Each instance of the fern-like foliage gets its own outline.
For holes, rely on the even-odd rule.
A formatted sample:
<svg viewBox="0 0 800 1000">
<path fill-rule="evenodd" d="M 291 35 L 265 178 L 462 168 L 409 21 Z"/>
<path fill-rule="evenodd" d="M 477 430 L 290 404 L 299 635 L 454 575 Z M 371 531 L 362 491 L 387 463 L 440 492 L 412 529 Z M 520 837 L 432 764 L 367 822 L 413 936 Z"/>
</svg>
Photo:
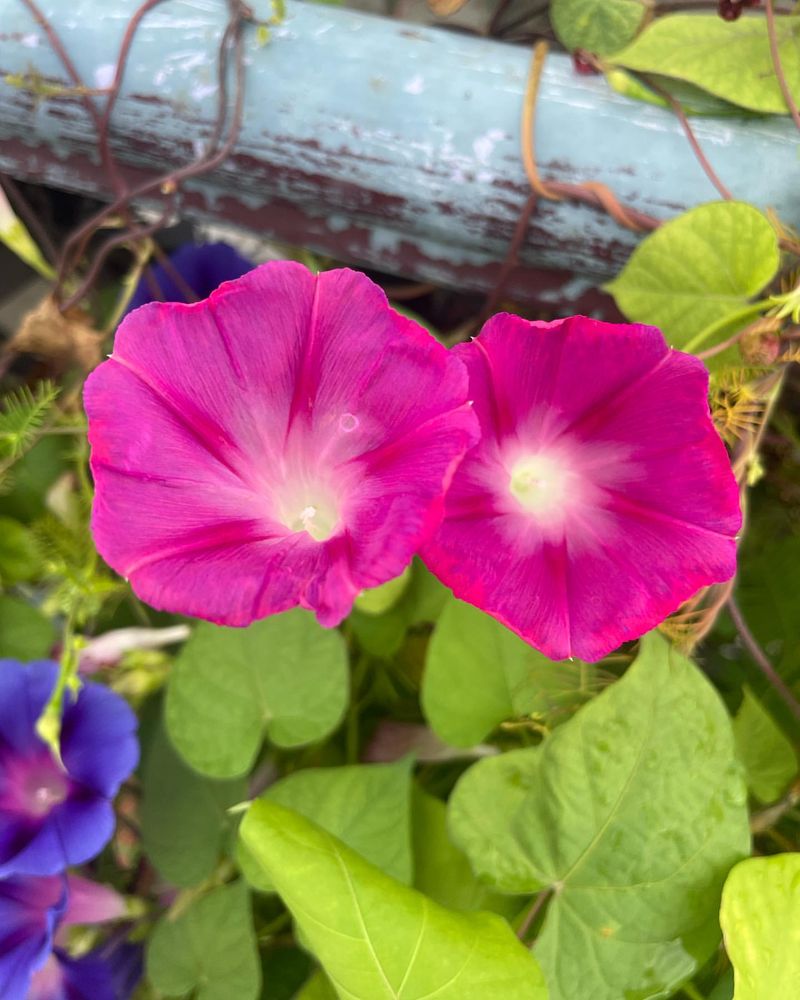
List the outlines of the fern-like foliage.
<svg viewBox="0 0 800 1000">
<path fill-rule="evenodd" d="M 34 443 L 59 393 L 58 387 L 52 381 L 44 380 L 38 384 L 33 392 L 26 386 L 5 396 L 0 405 L 0 463 L 8 463 L 21 457 Z"/>
<path fill-rule="evenodd" d="M 71 617 L 77 626 L 83 626 L 98 614 L 109 599 L 121 599 L 127 591 L 126 585 L 109 573 L 98 559 L 88 527 L 89 503 L 80 502 L 74 522 L 70 524 L 49 512 L 32 525 L 32 534 L 43 561 L 45 581 L 51 585 L 43 604 L 43 611 L 52 616 L 62 615 Z"/>
</svg>

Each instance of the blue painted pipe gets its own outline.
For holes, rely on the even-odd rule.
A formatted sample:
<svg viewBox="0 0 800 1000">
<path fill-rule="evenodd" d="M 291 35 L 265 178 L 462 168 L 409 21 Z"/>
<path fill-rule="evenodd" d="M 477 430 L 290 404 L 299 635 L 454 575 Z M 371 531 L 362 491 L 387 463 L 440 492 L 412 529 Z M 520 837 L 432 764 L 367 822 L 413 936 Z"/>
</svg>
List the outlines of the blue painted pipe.
<svg viewBox="0 0 800 1000">
<path fill-rule="evenodd" d="M 229 219 L 271 237 L 386 271 L 474 288 L 491 287 L 529 190 L 519 155 L 519 119 L 530 58 L 528 49 L 448 31 L 289 0 L 286 20 L 260 45 L 255 27 L 246 28 L 247 96 L 244 125 L 234 155 L 211 175 L 191 184 L 184 210 Z M 609 185 L 623 201 L 664 219 L 717 195 L 695 159 L 677 121 L 669 111 L 631 101 L 611 91 L 602 77 L 577 76 L 568 57 L 551 53 L 544 72 L 537 117 L 537 142 L 542 176 L 571 181 L 594 179 Z M 216 109 L 216 54 L 228 11 L 224 0 L 171 0 L 149 13 L 136 38 L 112 124 L 113 147 L 131 182 L 194 158 L 208 137 Z M 42 98 L 8 82 L 0 84 L 0 169 L 19 177 L 107 196 L 110 188 L 96 156 L 94 130 L 78 96 L 67 94 Z M 695 130 L 715 168 L 736 196 L 763 207 L 773 205 L 787 222 L 800 226 L 796 133 L 788 119 L 695 119 Z M 576 204 L 544 202 L 538 206 L 521 258 L 529 268 L 561 268 L 590 282 L 618 271 L 638 238 L 597 210 Z M 101 89 L 109 84 L 122 33 L 139 0 L 39 0 L 88 86 Z M 67 84 L 65 73 L 36 23 L 19 0 L 0 0 L 0 77 L 31 73 Z M 531 272 L 522 267 L 512 282 L 523 295 Z M 257 13 L 267 17 L 266 0 L 257 0 Z"/>
</svg>

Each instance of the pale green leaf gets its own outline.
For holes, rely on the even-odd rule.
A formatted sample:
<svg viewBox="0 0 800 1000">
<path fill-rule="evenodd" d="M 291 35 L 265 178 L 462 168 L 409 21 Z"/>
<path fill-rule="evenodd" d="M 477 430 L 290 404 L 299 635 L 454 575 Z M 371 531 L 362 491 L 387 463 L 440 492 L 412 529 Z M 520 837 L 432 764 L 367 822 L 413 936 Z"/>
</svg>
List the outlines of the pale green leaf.
<svg viewBox="0 0 800 1000">
<path fill-rule="evenodd" d="M 300 770 L 269 787 L 262 798 L 279 804 L 311 819 L 383 871 L 402 882 L 410 883 L 412 875 L 410 798 L 412 761 L 410 757 L 392 764 L 358 765 Z M 263 891 L 274 891 L 273 886 L 250 856 L 245 845 L 240 841 L 238 856 L 244 874 L 255 887 Z"/>
<path fill-rule="evenodd" d="M 23 261 L 42 276 L 50 280 L 55 279 L 56 273 L 46 260 L 23 223 L 14 213 L 4 191 L 0 188 L 0 240 Z"/>
<path fill-rule="evenodd" d="M 532 715 L 543 716 L 556 708 L 571 708 L 589 698 L 597 686 L 597 669 L 578 661 L 557 663 L 535 650 L 492 617 L 465 603 L 450 599 L 440 617 L 428 648 L 421 696 L 424 713 L 434 732 L 452 746 L 467 747 L 482 742 L 502 721 Z"/>
<path fill-rule="evenodd" d="M 211 875 L 220 860 L 225 839 L 232 829 L 233 822 L 226 812 L 228 808 L 247 798 L 246 782 L 242 780 L 217 781 L 206 778 L 191 770 L 174 751 L 163 731 L 159 728 L 148 751 L 143 768 L 143 798 L 141 808 L 141 825 L 145 853 L 166 880 L 180 887 L 193 887 Z"/>
<path fill-rule="evenodd" d="M 538 965 L 530 953 L 516 939 L 507 923 L 494 914 L 456 914 L 390 878 L 314 823 L 274 803 L 260 800 L 251 807 L 243 822 L 240 833 L 260 864 L 266 869 L 342 1000 L 501 1000 L 545 1000 L 547 994 Z"/>
<path fill-rule="evenodd" d="M 778 799 L 798 770 L 798 758 L 792 745 L 775 721 L 749 689 L 745 689 L 743 701 L 733 725 L 738 755 L 744 767 L 748 786 L 753 795 L 763 803 L 771 803 Z"/>
<path fill-rule="evenodd" d="M 8 596 L 0 596 L 0 657 L 10 658 L 26 661 L 47 657 L 56 641 L 56 631 L 52 622 L 35 607 L 22 600 Z"/>
<path fill-rule="evenodd" d="M 724 888 L 720 916 L 727 951 L 735 970 L 734 1000 L 793 1000 L 800 995 L 800 854 L 786 854 L 769 857 L 748 859 L 736 866 L 730 874 Z"/>
<path fill-rule="evenodd" d="M 729 331 L 724 324 L 739 318 L 741 326 L 766 310 L 766 306 L 754 306 L 750 301 L 774 278 L 780 258 L 776 233 L 763 213 L 748 204 L 735 202 L 712 202 L 696 207 L 666 223 L 643 240 L 633 253 L 620 275 L 607 286 L 620 308 L 630 320 L 659 327 L 671 346 L 690 351 L 704 350 L 725 339 Z"/>
<path fill-rule="evenodd" d="M 520 911 L 524 901 L 496 892 L 476 878 L 471 869 L 467 857 L 453 842 L 447 829 L 447 812 L 445 804 L 416 786 L 413 798 L 414 886 L 427 896 L 449 909 L 460 911 L 489 910 L 510 919 Z"/>
<path fill-rule="evenodd" d="M 665 996 L 693 973 L 710 954 L 718 939 L 717 909 L 722 882 L 731 866 L 750 850 L 745 790 L 735 753 L 730 719 L 717 693 L 693 663 L 683 658 L 656 632 L 644 638 L 640 655 L 625 675 L 535 748 L 514 751 L 476 763 L 459 781 L 449 806 L 451 834 L 469 856 L 474 871 L 507 892 L 553 891 L 536 947 L 554 1000 L 641 1000 Z"/>
<path fill-rule="evenodd" d="M 647 9 L 642 0 L 553 0 L 550 7 L 550 17 L 557 36 L 563 45 L 569 50 L 583 49 L 600 55 L 605 55 L 617 51 L 633 39 L 643 19 Z"/>
<path fill-rule="evenodd" d="M 260 993 L 261 977 L 248 893 L 244 883 L 236 883 L 215 890 L 200 898 L 184 913 L 173 921 L 167 914 L 158 923 L 149 942 L 147 953 L 147 970 L 150 981 L 162 996 L 184 997 L 190 994 L 194 1000 L 256 1000 Z"/>
<path fill-rule="evenodd" d="M 641 72 L 654 73 L 687 81 L 725 100 L 756 112 L 782 114 L 789 113 L 774 70 L 769 47 L 766 20 L 761 15 L 744 16 L 732 24 L 713 14 L 676 14 L 654 20 L 628 47 L 614 55 L 613 63 Z M 796 17 L 778 17 L 776 24 L 782 66 L 789 86 L 796 99 L 800 99 L 800 19 Z"/>
<path fill-rule="evenodd" d="M 651 82 L 676 99 L 685 113 L 692 116 L 735 117 L 741 119 L 747 115 L 743 109 L 682 80 L 652 74 L 647 77 L 648 83 L 634 73 L 612 65 L 606 65 L 604 69 L 606 80 L 615 91 L 627 97 L 660 107 L 671 109 L 670 103 L 663 94 L 658 92 L 648 85 Z"/>
<path fill-rule="evenodd" d="M 214 777 L 236 777 L 249 772 L 265 735 L 277 746 L 293 747 L 321 740 L 336 728 L 344 715 L 348 696 L 348 667 L 345 643 L 339 631 L 322 629 L 308 611 L 294 610 L 257 622 L 245 629 L 231 629 L 200 622 L 176 660 L 167 693 L 166 720 L 172 742 L 189 764 L 199 771 Z"/>
</svg>

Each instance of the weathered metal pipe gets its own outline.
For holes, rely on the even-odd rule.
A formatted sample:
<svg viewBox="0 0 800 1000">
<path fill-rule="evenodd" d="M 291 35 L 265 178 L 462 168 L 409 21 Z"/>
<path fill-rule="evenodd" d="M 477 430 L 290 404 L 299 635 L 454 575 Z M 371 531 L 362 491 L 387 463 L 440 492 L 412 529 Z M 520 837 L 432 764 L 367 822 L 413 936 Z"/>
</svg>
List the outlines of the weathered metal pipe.
<svg viewBox="0 0 800 1000">
<path fill-rule="evenodd" d="M 286 21 L 260 46 L 255 28 L 246 29 L 247 95 L 244 123 L 234 154 L 219 168 L 189 185 L 185 208 L 233 221 L 273 238 L 382 270 L 462 287 L 491 288 L 529 190 L 519 155 L 519 120 L 530 57 L 526 49 L 453 32 L 288 0 Z M 576 75 L 567 56 L 551 54 L 545 68 L 537 115 L 537 142 L 542 176 L 572 181 L 600 180 L 637 209 L 665 218 L 716 196 L 672 113 L 613 94 L 602 78 Z M 112 123 L 112 146 L 131 184 L 193 159 L 210 134 L 216 107 L 218 46 L 228 13 L 224 0 L 174 0 L 156 7 L 145 19 L 135 39 Z M 0 82 L 0 169 L 19 177 L 108 197 L 111 187 L 97 157 L 95 131 L 77 94 L 41 95 L 9 82 Z M 572 295 L 620 267 L 637 237 L 593 208 L 562 202 L 540 202 L 510 286 L 515 293 L 546 299 Z M 736 196 L 764 207 L 772 204 L 788 223 L 800 224 L 796 135 L 788 119 L 694 119 L 696 132 L 714 166 Z M 122 34 L 140 0 L 38 0 L 89 87 L 102 89 L 110 83 Z M 19 0 L 0 0 L 0 79 L 29 74 L 68 85 L 67 76 L 42 31 Z M 551 289 L 542 288 L 541 267 L 569 273 L 553 274 Z"/>
</svg>

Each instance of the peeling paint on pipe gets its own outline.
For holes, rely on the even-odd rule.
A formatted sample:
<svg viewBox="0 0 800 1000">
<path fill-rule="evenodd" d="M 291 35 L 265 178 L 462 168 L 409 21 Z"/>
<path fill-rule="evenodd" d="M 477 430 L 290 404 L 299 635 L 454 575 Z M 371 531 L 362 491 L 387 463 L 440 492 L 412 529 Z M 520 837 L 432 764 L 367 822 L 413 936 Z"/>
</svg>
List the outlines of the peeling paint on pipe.
<svg viewBox="0 0 800 1000">
<path fill-rule="evenodd" d="M 223 166 L 190 186 L 185 201 L 186 210 L 227 219 L 273 238 L 381 270 L 477 289 L 491 288 L 529 189 L 519 157 L 519 118 L 530 55 L 527 49 L 447 31 L 288 0 L 286 20 L 260 48 L 253 28 L 247 32 L 247 98 L 244 125 L 235 152 Z M 545 68 L 538 111 L 537 140 L 542 176 L 571 181 L 600 180 L 637 209 L 665 218 L 716 196 L 671 113 L 616 96 L 601 78 L 575 75 L 568 57 L 552 53 Z M 172 0 L 149 13 L 137 35 L 112 124 L 112 146 L 132 184 L 193 159 L 209 136 L 216 107 L 216 55 L 228 8 L 221 0 Z M 0 81 L 0 169 L 18 177 L 106 197 L 110 189 L 98 162 L 92 125 L 77 96 L 41 99 Z M 717 170 L 736 196 L 761 206 L 773 205 L 787 222 L 800 226 L 800 205 L 796 197 L 796 136 L 788 119 L 695 119 L 695 129 Z M 600 279 L 617 271 L 637 239 L 606 216 L 585 206 L 546 202 L 539 205 L 510 290 L 525 297 L 542 268 L 556 269 L 548 294 L 553 295 L 576 274 Z M 89 86 L 106 84 L 123 31 L 139 0 L 39 0 Z M 62 67 L 22 3 L 0 0 L 0 76 L 34 73 L 67 84 Z"/>
</svg>

